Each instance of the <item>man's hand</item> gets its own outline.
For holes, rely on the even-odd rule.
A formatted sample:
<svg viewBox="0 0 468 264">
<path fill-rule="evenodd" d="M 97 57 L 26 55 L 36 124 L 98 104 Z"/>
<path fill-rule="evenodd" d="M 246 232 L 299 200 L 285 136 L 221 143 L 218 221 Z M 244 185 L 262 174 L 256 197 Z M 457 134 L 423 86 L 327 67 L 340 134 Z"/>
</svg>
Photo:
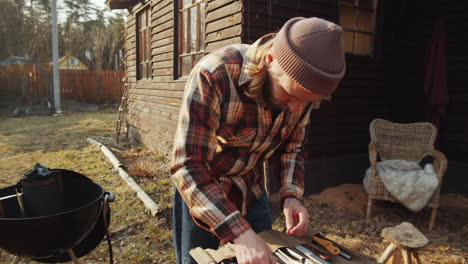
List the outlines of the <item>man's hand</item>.
<svg viewBox="0 0 468 264">
<path fill-rule="evenodd" d="M 234 239 L 235 248 L 237 263 L 242 264 L 275 264 L 270 247 L 251 229 L 249 229 Z"/>
<path fill-rule="evenodd" d="M 309 215 L 307 210 L 300 202 L 300 201 L 294 198 L 287 198 L 284 202 L 283 210 L 285 217 L 286 226 L 287 230 L 286 229 L 286 234 L 298 237 L 305 235 L 307 231 L 307 227 L 309 222 Z"/>
</svg>

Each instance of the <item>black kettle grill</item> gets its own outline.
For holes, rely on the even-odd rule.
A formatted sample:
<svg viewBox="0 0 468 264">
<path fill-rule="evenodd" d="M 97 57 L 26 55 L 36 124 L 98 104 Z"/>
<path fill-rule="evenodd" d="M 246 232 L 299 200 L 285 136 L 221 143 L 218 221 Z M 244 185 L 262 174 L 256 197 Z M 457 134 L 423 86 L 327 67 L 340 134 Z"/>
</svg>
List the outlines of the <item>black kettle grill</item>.
<svg viewBox="0 0 468 264">
<path fill-rule="evenodd" d="M 105 192 L 101 186 L 82 174 L 72 171 L 60 169 L 48 169 L 37 163 L 33 170 L 27 172 L 21 180 L 15 185 L 0 189 L 0 248 L 16 256 L 12 263 L 17 263 L 22 256 L 44 263 L 52 263 L 72 261 L 79 264 L 78 258 L 85 255 L 98 246 L 106 235 L 109 248 L 110 262 L 113 264 L 111 243 L 107 232 L 110 219 L 110 208 L 108 202 L 114 201 L 114 194 L 110 192 Z"/>
</svg>

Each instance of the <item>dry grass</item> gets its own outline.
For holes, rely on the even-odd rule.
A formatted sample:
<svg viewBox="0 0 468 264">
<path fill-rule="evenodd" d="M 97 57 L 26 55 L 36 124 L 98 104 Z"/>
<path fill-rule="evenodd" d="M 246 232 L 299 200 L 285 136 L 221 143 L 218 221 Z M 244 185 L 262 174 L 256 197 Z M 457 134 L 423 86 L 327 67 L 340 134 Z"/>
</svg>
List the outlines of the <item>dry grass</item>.
<svg viewBox="0 0 468 264">
<path fill-rule="evenodd" d="M 125 158 L 133 155 L 150 156 L 148 152 L 133 149 L 127 150 L 125 145 L 115 145 L 112 136 L 117 115 L 116 109 L 87 112 L 65 112 L 63 116 L 58 117 L 44 116 L 35 116 L 16 118 L 4 116 L 0 116 L 0 188 L 15 184 L 37 162 L 47 167 L 72 170 L 87 176 L 107 190 L 116 193 L 116 200 L 111 205 L 111 224 L 109 230 L 112 231 L 139 221 L 143 223 L 115 234 L 112 238 L 114 257 L 114 263 L 173 263 L 170 223 L 167 219 L 171 196 L 171 187 L 164 160 L 154 156 L 155 163 L 148 162 L 152 167 L 147 169 L 140 162 L 140 171 L 156 170 L 158 165 L 160 171 L 151 175 L 147 174 L 145 178 L 139 178 L 137 173 L 136 181 L 149 193 L 155 201 L 162 202 L 162 213 L 156 217 L 150 217 L 142 203 L 135 194 L 118 175 L 113 172 L 113 167 L 102 153 L 96 146 L 88 144 L 85 138 L 90 137 L 108 145 L 117 155 L 120 151 Z M 106 243 L 102 243 L 98 248 L 86 256 L 81 258 L 82 263 L 108 263 L 108 248 Z M 12 255 L 0 250 L 0 264 L 11 263 Z M 19 263 L 37 263 L 24 259 Z"/>
<path fill-rule="evenodd" d="M 141 147 L 130 148 L 127 144 L 116 145 L 112 138 L 116 115 L 116 109 L 93 112 L 69 112 L 60 117 L 41 116 L 20 118 L 0 117 L 0 188 L 16 183 L 22 175 L 37 162 L 51 168 L 69 169 L 84 174 L 99 184 L 107 191 L 116 193 L 116 200 L 111 205 L 111 224 L 109 230 L 113 231 L 126 226 L 132 226 L 112 236 L 114 263 L 175 263 L 171 235 L 171 211 L 172 189 L 168 171 L 168 162 L 164 155 L 156 155 Z M 384 250 L 388 243 L 379 236 L 383 227 L 396 225 L 403 221 L 411 222 L 426 235 L 431 242 L 420 253 L 424 263 L 436 263 L 443 264 L 468 263 L 468 245 L 465 240 L 468 236 L 468 215 L 466 198 L 458 196 L 448 196 L 444 198 L 446 202 L 439 211 L 435 231 L 429 232 L 425 231 L 430 212 L 424 211 L 418 214 L 410 213 L 402 207 L 391 204 L 380 203 L 376 205 L 374 214 L 370 225 L 366 227 L 364 219 L 366 198 L 359 185 L 346 185 L 326 190 L 322 194 L 306 197 L 305 202 L 311 214 L 311 223 L 330 238 L 345 246 L 377 258 Z M 86 137 L 91 137 L 103 143 L 113 151 L 125 165 L 127 171 L 140 185 L 161 207 L 161 212 L 155 217 L 149 216 L 142 203 L 120 177 L 112 171 L 112 166 L 97 147 L 86 143 Z M 108 248 L 105 242 L 80 260 L 84 263 L 108 263 Z M 0 249 L 0 264 L 10 263 L 12 256 Z M 275 229 L 281 230 L 285 221 L 281 216 L 275 223 Z M 37 263 L 23 259 L 20 263 Z"/>
</svg>

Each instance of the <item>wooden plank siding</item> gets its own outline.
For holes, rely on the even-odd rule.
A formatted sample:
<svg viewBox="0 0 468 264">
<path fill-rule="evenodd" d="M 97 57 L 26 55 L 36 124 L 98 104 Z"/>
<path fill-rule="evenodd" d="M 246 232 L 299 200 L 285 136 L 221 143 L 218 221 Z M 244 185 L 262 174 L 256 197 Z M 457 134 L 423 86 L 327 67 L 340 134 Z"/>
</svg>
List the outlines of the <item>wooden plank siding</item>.
<svg viewBox="0 0 468 264">
<path fill-rule="evenodd" d="M 352 63 L 356 70 L 348 72 L 345 79 L 338 89 L 332 104 L 324 106 L 322 110 L 314 112 L 313 121 L 317 126 L 311 131 L 308 149 L 320 149 L 320 155 L 336 155 L 351 150 L 351 152 L 365 151 L 368 141 L 368 123 L 371 117 L 385 115 L 381 101 L 384 89 L 381 73 L 376 73 L 383 68 L 375 63 L 350 57 L 347 63 Z M 265 0 L 245 1 L 225 0 L 207 1 L 206 13 L 205 46 L 206 53 L 229 44 L 250 43 L 265 34 L 278 30 L 290 17 L 299 16 L 309 17 L 315 16 L 337 22 L 337 1 L 313 0 L 269 1 Z M 166 0 L 152 2 L 152 81 L 137 81 L 139 89 L 132 89 L 132 99 L 137 105 L 139 98 L 144 98 L 162 106 L 168 100 L 180 99 L 183 94 L 171 95 L 160 93 L 178 87 L 179 91 L 183 90 L 184 80 L 173 80 L 174 34 L 174 18 L 173 1 Z M 136 27 L 134 18 L 139 6 L 135 6 L 127 27 L 127 43 L 131 45 L 128 55 L 128 74 L 135 83 L 136 69 L 135 31 Z M 329 133 L 330 127 L 344 133 L 331 139 Z M 362 105 L 358 102 L 360 97 L 365 98 L 369 103 Z M 343 120 L 339 115 L 345 115 L 345 121 L 334 123 L 333 118 Z M 139 122 L 129 120 L 130 125 L 134 125 Z M 149 93 L 144 89 L 150 89 L 156 92 Z M 358 138 L 358 140 L 349 140 L 350 137 Z M 151 130 L 144 133 L 156 133 Z M 167 111 L 161 108 L 161 112 Z M 356 123 L 359 129 L 355 129 Z M 137 111 L 133 114 L 138 116 Z M 174 83 L 179 85 L 168 85 Z"/>
<path fill-rule="evenodd" d="M 207 7 L 205 41 L 206 45 L 205 50 L 207 53 L 227 45 L 241 43 L 242 27 L 242 11 L 243 5 L 242 1 L 226 0 L 208 1 Z"/>
<path fill-rule="evenodd" d="M 437 16 L 446 19 L 447 39 L 447 77 L 450 100 L 440 133 L 441 150 L 448 155 L 450 160 L 468 162 L 468 73 L 468 49 L 466 49 L 468 24 L 468 1 L 437 0 L 428 2 L 404 0 L 380 1 L 377 14 L 379 23 L 376 29 L 375 54 L 371 56 L 346 55 L 347 72 L 333 96 L 331 103 L 324 103 L 321 109 L 312 113 L 310 131 L 305 149 L 309 154 L 308 161 L 339 158 L 349 155 L 364 157 L 367 165 L 367 148 L 369 141 L 369 124 L 373 118 L 383 118 L 398 122 L 426 121 L 425 105 L 426 101 L 423 87 L 427 48 L 432 36 L 433 24 Z M 175 80 L 174 67 L 176 31 L 177 26 L 173 0 L 143 0 L 131 8 L 127 18 L 125 43 L 126 51 L 126 75 L 131 85 L 127 122 L 129 126 L 136 129 L 144 144 L 156 151 L 166 151 L 170 149 L 175 131 L 180 103 L 185 84 L 185 78 Z M 265 34 L 277 31 L 289 18 L 297 16 L 310 17 L 314 16 L 337 22 L 339 13 L 338 0 L 207 0 L 205 12 L 205 54 L 229 44 L 252 43 Z M 151 46 L 152 70 L 151 79 L 137 81 L 136 21 L 137 14 L 147 3 L 151 4 Z M 359 183 L 363 176 L 359 174 L 355 178 Z M 357 168 L 357 174 L 366 168 Z"/>
<path fill-rule="evenodd" d="M 143 143 L 154 150 L 168 150 L 157 146 L 162 141 L 170 145 L 175 132 L 180 104 L 185 84 L 184 79 L 174 81 L 174 45 L 175 35 L 174 0 L 146 0 L 132 7 L 128 16 L 125 41 L 126 49 L 126 61 L 127 77 L 130 83 L 127 123 L 138 131 L 138 135 Z M 206 53 L 225 45 L 241 42 L 242 18 L 242 1 L 226 0 L 209 0 L 206 7 L 206 23 L 205 34 L 206 44 L 205 49 Z M 147 80 L 136 80 L 136 53 L 136 14 L 147 4 L 151 4 L 151 58 L 152 78 Z"/>
<path fill-rule="evenodd" d="M 314 159 L 352 153 L 366 152 L 369 141 L 368 128 L 371 119 L 375 117 L 384 117 L 389 113 L 385 102 L 384 69 L 382 62 L 374 59 L 347 55 L 347 73 L 334 94 L 331 103 L 324 103 L 320 109 L 313 112 L 311 118 L 311 127 L 306 147 L 309 154 L 309 158 Z M 336 1 L 313 0 L 270 1 L 264 0 L 246 1 L 243 16 L 243 42 L 251 43 L 260 37 L 271 32 L 277 32 L 280 28 L 289 18 L 297 16 L 308 17 L 318 17 L 338 23 L 338 9 Z"/>
<path fill-rule="evenodd" d="M 318 159 L 361 153 L 367 153 L 367 147 L 369 143 L 369 125 L 372 119 L 377 118 L 386 118 L 389 113 L 388 106 L 386 103 L 386 93 L 384 81 L 383 65 L 370 59 L 359 58 L 351 56 L 347 56 L 347 71 L 344 78 L 333 95 L 330 103 L 325 102 L 318 111 L 312 112 L 310 132 L 306 148 L 311 159 Z"/>
</svg>

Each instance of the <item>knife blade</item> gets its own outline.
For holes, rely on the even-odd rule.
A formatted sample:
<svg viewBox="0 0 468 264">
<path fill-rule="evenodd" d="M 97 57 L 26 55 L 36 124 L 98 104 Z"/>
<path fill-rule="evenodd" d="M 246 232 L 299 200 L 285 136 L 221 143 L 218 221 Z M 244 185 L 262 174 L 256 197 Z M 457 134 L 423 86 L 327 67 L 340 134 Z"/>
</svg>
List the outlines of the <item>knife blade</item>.
<svg viewBox="0 0 468 264">
<path fill-rule="evenodd" d="M 273 255 L 274 258 L 277 263 L 278 264 L 287 264 L 286 262 L 281 259 L 278 255 L 274 254 Z"/>
<path fill-rule="evenodd" d="M 322 258 L 323 259 L 328 261 L 332 258 L 323 251 L 310 244 L 304 244 L 300 246 L 302 246 L 307 249 L 311 251 L 315 254 Z"/>
<path fill-rule="evenodd" d="M 279 249 L 275 252 L 275 256 L 276 255 L 284 262 L 288 264 L 303 264 L 300 261 L 295 259 L 291 257 L 280 249 Z"/>
<path fill-rule="evenodd" d="M 285 249 L 289 254 L 290 255 L 295 258 L 299 260 L 302 264 L 303 263 L 305 262 L 307 258 L 294 250 L 291 248 L 286 247 Z"/>
<path fill-rule="evenodd" d="M 305 255 L 315 263 L 322 264 L 329 264 L 329 262 L 325 260 L 324 260 L 317 255 L 313 252 L 301 245 L 298 245 L 294 247 L 296 248 L 296 249 Z"/>
</svg>

